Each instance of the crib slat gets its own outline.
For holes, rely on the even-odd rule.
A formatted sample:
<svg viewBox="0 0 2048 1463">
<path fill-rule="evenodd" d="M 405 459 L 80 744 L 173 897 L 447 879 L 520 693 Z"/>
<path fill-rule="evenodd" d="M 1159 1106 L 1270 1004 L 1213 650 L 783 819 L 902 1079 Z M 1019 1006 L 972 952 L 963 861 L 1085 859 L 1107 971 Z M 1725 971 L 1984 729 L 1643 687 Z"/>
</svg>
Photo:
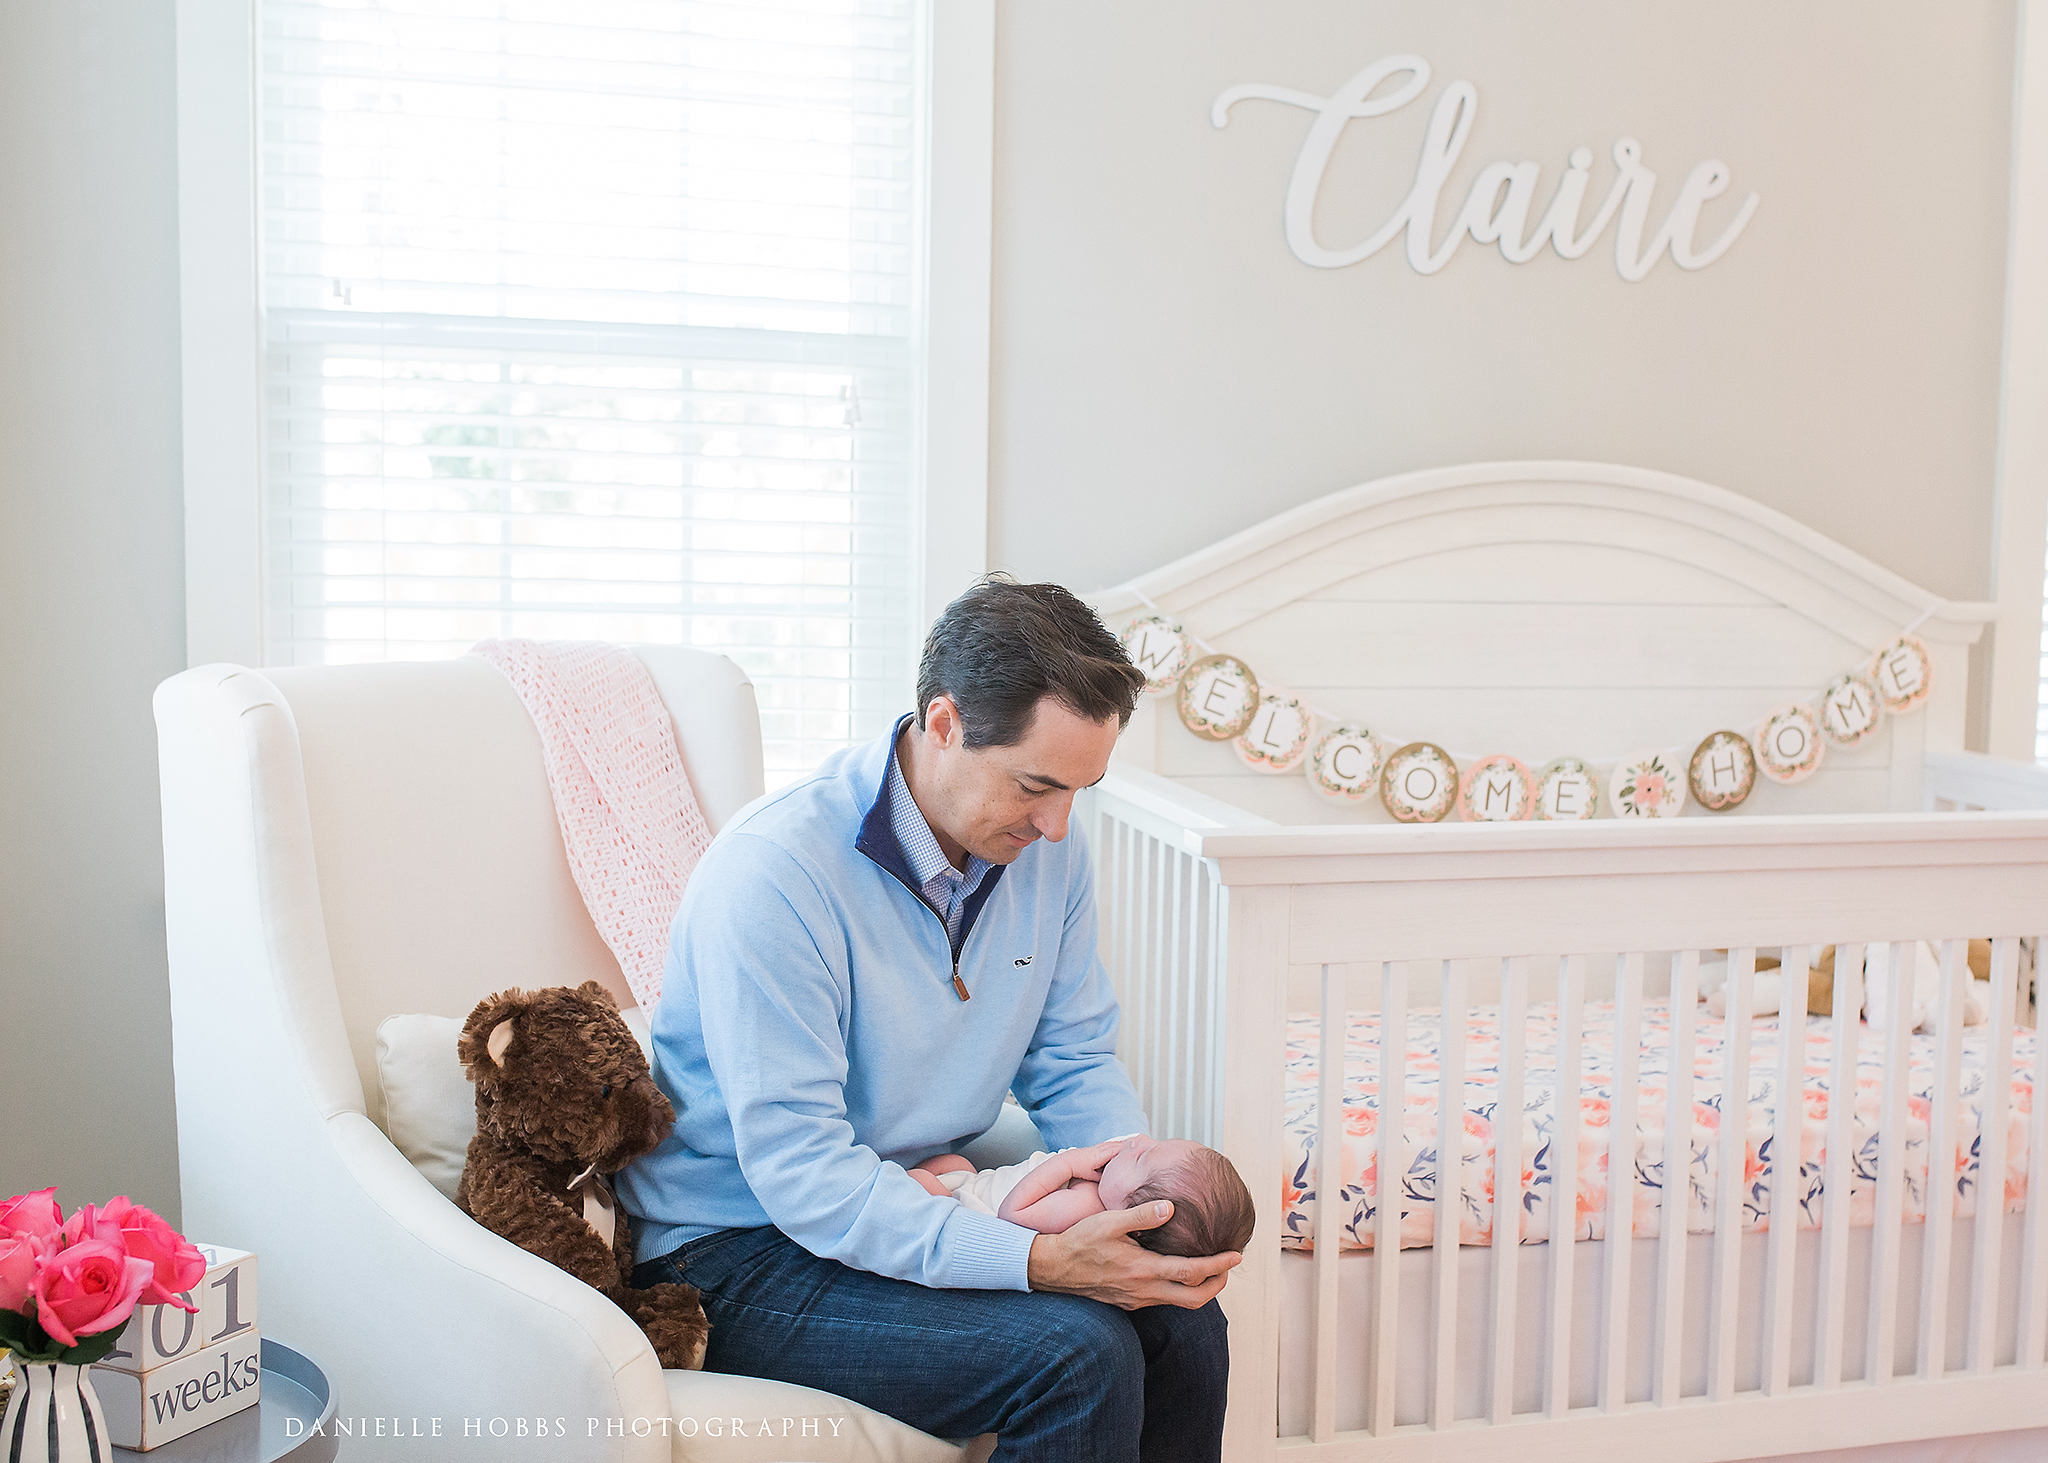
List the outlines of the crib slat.
<svg viewBox="0 0 2048 1463">
<path fill-rule="evenodd" d="M 1926 1200 L 1916 1370 L 1921 1377 L 1936 1378 L 1945 1372 L 1948 1328 L 1949 1269 L 1956 1190 L 1956 1154 L 1959 1123 L 1961 1034 L 1965 980 L 1972 978 L 1965 964 L 1966 942 L 1950 939 L 1940 945 L 1941 984 L 1937 1032 L 1937 1053 L 1928 1148 L 1928 1169 L 1924 1191 Z"/>
<path fill-rule="evenodd" d="M 1186 895 L 1184 909 L 1177 915 L 1176 929 L 1185 935 L 1185 953 L 1177 952 L 1174 974 L 1175 1006 L 1171 1040 L 1179 1061 L 1180 1085 L 1174 1104 L 1180 1120 L 1175 1132 L 1190 1138 L 1195 1131 L 1194 1085 L 1195 1051 L 1191 1037 L 1196 993 L 1194 975 L 1197 959 L 1200 868 L 1194 854 L 1182 855 L 1186 868 Z"/>
<path fill-rule="evenodd" d="M 1610 1114 L 1605 1225 L 1603 1306 L 1599 1406 L 1605 1412 L 1619 1412 L 1627 1406 L 1628 1327 L 1637 1149 L 1637 1118 L 1642 1030 L 1643 953 L 1633 952 L 1621 956 L 1616 982 L 1613 1092 Z"/>
<path fill-rule="evenodd" d="M 1662 1211 L 1657 1260 L 1657 1334 L 1655 1346 L 1653 1398 L 1659 1407 L 1675 1406 L 1681 1395 L 1681 1358 L 1687 1243 L 1690 1209 L 1693 1106 L 1699 951 L 1686 949 L 1674 960 L 1671 986 L 1670 1071 L 1666 1105 L 1662 1179 Z"/>
<path fill-rule="evenodd" d="M 1747 1193 L 1747 1134 L 1749 1099 L 1749 1056 L 1754 987 L 1754 948 L 1729 950 L 1720 1119 L 1717 1148 L 1716 1203 L 1707 1395 L 1713 1401 L 1727 1401 L 1733 1397 L 1741 1276 L 1741 1245 Z"/>
<path fill-rule="evenodd" d="M 1139 890 L 1137 863 L 1139 833 L 1133 824 L 1121 823 L 1119 827 L 1122 836 L 1118 871 L 1121 877 L 1122 895 L 1119 904 L 1117 958 L 1113 984 L 1121 1004 L 1127 1008 L 1133 997 L 1132 975 Z M 1136 1039 L 1134 1030 L 1128 1018 L 1121 1025 L 1119 1037 L 1120 1053 L 1128 1065 L 1134 1059 Z"/>
<path fill-rule="evenodd" d="M 1385 1436 L 1395 1428 L 1395 1413 L 1401 1224 L 1405 1182 L 1405 1099 L 1407 1007 L 1407 963 L 1387 962 L 1382 965 L 1381 1022 L 1378 1081 L 1379 1099 L 1377 1133 L 1372 1335 L 1368 1365 L 1369 1427 L 1374 1436 Z"/>
<path fill-rule="evenodd" d="M 1543 1388 L 1545 1416 L 1562 1419 L 1570 1409 L 1572 1309 L 1577 1226 L 1583 1001 L 1585 988 L 1585 956 L 1560 956 L 1557 1001 L 1558 1037 L 1552 1145 L 1547 1164 L 1550 1180 L 1549 1209 L 1549 1293 L 1547 1305 Z"/>
<path fill-rule="evenodd" d="M 1182 938 L 1194 916 L 1194 856 L 1175 850 L 1174 855 L 1174 957 L 1167 967 L 1167 1024 L 1165 1028 L 1165 1109 L 1174 1116 L 1173 1137 L 1186 1137 L 1193 1116 L 1182 1096 L 1188 1089 L 1188 1072 L 1194 1063 L 1194 1053 L 1188 1052 L 1188 1021 L 1184 1015 L 1190 995 L 1186 970 L 1194 954 L 1194 939 L 1191 934 L 1184 952 Z"/>
<path fill-rule="evenodd" d="M 1847 1245 L 1849 1236 L 1854 1106 L 1863 996 L 1864 945 L 1852 944 L 1836 946 L 1832 1012 L 1827 1125 L 1823 1165 L 1822 1254 L 1816 1302 L 1814 1385 L 1825 1391 L 1840 1385 L 1844 1345 L 1847 1284 Z"/>
<path fill-rule="evenodd" d="M 2038 1024 L 2035 1030 L 2036 1055 L 2032 1075 L 2031 1120 L 2029 1124 L 2029 1196 L 2023 1226 L 2017 1362 L 2023 1368 L 2038 1368 L 2044 1364 L 2044 1343 L 2048 1343 L 2048 1202 L 2033 1202 L 2034 1196 L 2043 1192 L 2034 1176 L 2048 1160 L 2035 1155 L 2048 1155 L 2048 1034 Z M 2036 959 L 2037 985 L 2043 955 L 2048 939 L 2037 939 Z"/>
<path fill-rule="evenodd" d="M 1986 1062 L 1987 1077 L 1979 1131 L 1979 1160 L 1966 1366 L 1978 1375 L 1989 1372 L 1996 1361 L 1996 1326 L 2000 1286 L 2008 1138 L 2011 1108 L 2012 1064 L 2019 941 L 2006 937 L 1993 940 L 1990 976 L 1991 1023 Z"/>
<path fill-rule="evenodd" d="M 1463 1203 L 1462 1166 L 1464 1139 L 1464 1064 L 1468 1013 L 1466 960 L 1441 961 L 1440 1089 L 1437 1118 L 1437 1158 L 1434 1195 L 1433 1308 L 1429 1422 L 1439 1432 L 1455 1426 L 1459 1234 Z"/>
<path fill-rule="evenodd" d="M 1313 1257 L 1315 1288 L 1315 1332 L 1312 1359 L 1311 1441 L 1332 1441 L 1336 1431 L 1336 1361 L 1338 1350 L 1338 1280 L 1339 1214 L 1343 1187 L 1342 1140 L 1345 1126 L 1342 1106 L 1347 1039 L 1342 967 L 1321 966 L 1321 1009 L 1318 1044 L 1319 1080 L 1315 1153 L 1316 1171 L 1316 1202 Z"/>
<path fill-rule="evenodd" d="M 1505 1425 L 1514 1414 L 1516 1324 L 1523 1190 L 1523 1142 L 1528 983 L 1528 959 L 1520 956 L 1501 961 L 1501 1002 L 1500 1079 L 1493 1121 L 1495 1152 L 1494 1197 L 1492 1220 L 1492 1277 L 1490 1375 L 1491 1385 L 1490 1422 Z"/>
<path fill-rule="evenodd" d="M 1905 1238 L 1902 1227 L 1909 1056 L 1916 947 L 1911 942 L 1889 944 L 1882 978 L 1887 984 L 1889 1022 L 1884 1034 L 1878 1189 L 1872 1241 L 1872 1289 L 1865 1379 L 1878 1386 L 1889 1382 L 1894 1374 L 1899 1264 Z"/>
<path fill-rule="evenodd" d="M 1148 836 L 1146 868 L 1146 954 L 1143 966 L 1145 1051 L 1144 1103 L 1147 1113 L 1157 1113 L 1160 1101 L 1159 1084 L 1161 1054 L 1161 966 L 1164 954 L 1168 872 L 1166 862 L 1168 852 L 1162 840 Z"/>
<path fill-rule="evenodd" d="M 1766 1258 L 1765 1316 L 1767 1325 L 1762 1389 L 1769 1396 L 1783 1395 L 1789 1388 L 1794 1279 L 1805 1114 L 1804 1083 L 1807 1022 L 1808 947 L 1800 945 L 1781 951 L 1781 996 L 1778 1009 L 1778 1054 L 1772 1172 Z"/>
<path fill-rule="evenodd" d="M 1229 933 L 1231 929 L 1231 903 L 1223 897 L 1223 880 L 1213 865 L 1205 865 L 1208 887 L 1208 1009 L 1204 1013 L 1208 1019 L 1208 1059 L 1202 1063 L 1202 1091 L 1209 1100 L 1203 1141 L 1212 1147 L 1223 1137 L 1223 985 L 1229 974 Z"/>
</svg>

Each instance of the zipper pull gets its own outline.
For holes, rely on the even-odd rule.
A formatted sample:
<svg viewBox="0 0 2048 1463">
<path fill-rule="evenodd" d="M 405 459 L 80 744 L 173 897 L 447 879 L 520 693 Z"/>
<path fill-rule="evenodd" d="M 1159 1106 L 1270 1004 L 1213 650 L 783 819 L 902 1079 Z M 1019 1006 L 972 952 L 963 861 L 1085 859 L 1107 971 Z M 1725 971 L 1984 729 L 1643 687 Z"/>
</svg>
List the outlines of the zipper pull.
<svg viewBox="0 0 2048 1463">
<path fill-rule="evenodd" d="M 970 999 L 970 994 L 960 976 L 957 959 L 953 964 L 952 984 L 959 997 L 963 1002 Z"/>
</svg>

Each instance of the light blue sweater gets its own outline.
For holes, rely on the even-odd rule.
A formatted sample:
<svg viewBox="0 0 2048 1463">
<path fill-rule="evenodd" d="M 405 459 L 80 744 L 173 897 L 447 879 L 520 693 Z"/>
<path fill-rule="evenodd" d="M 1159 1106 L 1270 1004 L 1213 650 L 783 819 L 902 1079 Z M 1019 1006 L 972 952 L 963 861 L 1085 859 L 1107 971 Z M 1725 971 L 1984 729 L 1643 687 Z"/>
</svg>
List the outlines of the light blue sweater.
<svg viewBox="0 0 2048 1463">
<path fill-rule="evenodd" d="M 1099 956 L 1091 863 L 1077 824 L 1062 843 L 1034 842 L 1008 867 L 991 871 L 968 904 L 957 969 L 972 999 L 956 995 L 954 958 L 942 920 L 918 894 L 892 828 L 886 790 L 895 734 L 832 757 L 811 777 L 749 806 L 716 839 L 693 874 L 673 927 L 661 999 L 653 1014 L 654 1078 L 679 1113 L 673 1135 L 618 1176 L 618 1196 L 635 1220 L 635 1259 L 643 1262 L 717 1229 L 774 1225 L 814 1254 L 873 1272 L 936 1287 L 1026 1289 L 1031 1231 L 926 1192 L 905 1169 L 987 1131 L 1011 1089 L 1054 1150 L 1149 1128 L 1115 1048 L 1119 1011 Z"/>
</svg>

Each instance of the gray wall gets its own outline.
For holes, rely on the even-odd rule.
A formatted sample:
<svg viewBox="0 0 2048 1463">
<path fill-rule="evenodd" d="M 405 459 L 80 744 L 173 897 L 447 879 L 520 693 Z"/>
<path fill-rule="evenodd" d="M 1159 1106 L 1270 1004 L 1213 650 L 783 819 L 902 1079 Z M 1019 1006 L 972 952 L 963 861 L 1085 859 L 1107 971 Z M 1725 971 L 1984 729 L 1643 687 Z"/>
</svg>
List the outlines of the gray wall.
<svg viewBox="0 0 2048 1463">
<path fill-rule="evenodd" d="M 176 1219 L 178 1208 L 152 687 L 184 665 L 178 355 L 174 45 L 171 0 L 5 0 L 0 5 L 0 560 L 0 1070 L 7 1084 L 0 1129 L 0 1196 L 55 1182 L 66 1208 L 123 1193 Z"/>
<path fill-rule="evenodd" d="M 991 536 L 995 563 L 1086 589 L 1116 583 L 1283 509 L 1362 480 L 1427 466 L 1518 457 L 1588 458 L 1653 467 L 1705 479 L 1770 505 L 1951 599 L 1988 594 L 2013 53 L 2011 0 L 1735 2 L 1714 7 L 1327 0 L 999 0 Z M 1712 155 L 1732 165 L 1735 185 L 1706 212 L 1703 243 L 1751 189 L 1763 199 L 1746 233 L 1719 263 L 1690 274 L 1665 261 L 1636 285 L 1615 272 L 1611 228 L 1587 258 L 1511 264 L 1469 240 L 1440 275 L 1414 274 L 1399 244 L 1344 270 L 1307 268 L 1284 245 L 1281 199 L 1311 114 L 1266 102 L 1240 103 L 1227 130 L 1210 127 L 1210 101 L 1232 84 L 1264 81 L 1325 96 L 1372 59 L 1418 51 L 1435 69 L 1427 93 L 1392 116 L 1352 123 L 1334 158 L 1318 223 L 1327 246 L 1364 238 L 1406 193 L 1430 107 L 1453 78 L 1478 86 L 1478 119 L 1445 194 L 1439 236 L 1481 165 L 1527 158 L 1543 164 L 1540 208 L 1574 145 L 1593 147 L 1595 199 L 1612 175 L 1612 141 L 1633 134 L 1659 179 L 1653 225 L 1691 166 Z"/>
</svg>

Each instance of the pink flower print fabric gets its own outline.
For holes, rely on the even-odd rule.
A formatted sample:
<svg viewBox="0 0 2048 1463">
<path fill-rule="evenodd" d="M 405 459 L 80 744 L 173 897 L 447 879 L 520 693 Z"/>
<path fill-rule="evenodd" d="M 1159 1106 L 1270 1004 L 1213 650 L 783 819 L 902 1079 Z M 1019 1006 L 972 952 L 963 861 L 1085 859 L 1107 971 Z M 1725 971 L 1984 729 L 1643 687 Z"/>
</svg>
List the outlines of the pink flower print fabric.
<svg viewBox="0 0 2048 1463">
<path fill-rule="evenodd" d="M 1543 1243 L 1550 1233 L 1550 1204 L 1568 1172 L 1579 1240 L 1605 1237 L 1609 1132 L 1615 1068 L 1615 1011 L 1612 1002 L 1588 1002 L 1584 1010 L 1577 1151 L 1564 1161 L 1555 1153 L 1558 1017 L 1554 1004 L 1531 1007 L 1525 1041 L 1520 1243 Z M 1335 1187 L 1341 1248 L 1372 1248 L 1382 1184 L 1378 1169 L 1380 1016 L 1352 1012 L 1346 1033 L 1341 1172 Z M 1399 1198 L 1401 1247 L 1425 1247 L 1433 1243 L 1441 1057 L 1441 1017 L 1428 1010 L 1408 1016 Z M 1492 1244 L 1494 1148 L 1500 1081 L 1500 1011 L 1478 1006 L 1466 1024 L 1458 1230 L 1460 1244 Z M 1282 1247 L 1310 1250 L 1323 1186 L 1315 1161 L 1320 1073 L 1319 1017 L 1290 1017 L 1286 1051 Z M 1645 1002 L 1639 1069 L 1632 1221 L 1637 1236 L 1660 1234 L 1666 1184 L 1666 1109 L 1672 1063 L 1670 1010 L 1664 1001 Z M 1689 1232 L 1712 1232 L 1718 1171 L 1726 1024 L 1701 1008 L 1695 1018 L 1692 1103 L 1682 1188 Z M 1774 1019 L 1752 1023 L 1745 1123 L 1743 1228 L 1768 1229 L 1772 1201 L 1780 1032 Z M 1817 1229 L 1823 1218 L 1832 1018 L 1809 1016 L 1800 1035 L 1804 1048 L 1796 1222 Z M 1882 1084 L 1882 1033 L 1861 1028 L 1847 1200 L 1852 1225 L 1874 1223 Z M 1957 1149 L 1949 1161 L 1958 1218 L 1974 1217 L 1979 1202 L 1981 1133 L 1988 1082 L 1988 1027 L 1963 1034 Z M 1914 1035 L 1909 1057 L 1904 1210 L 1907 1223 L 1926 1218 L 1936 1038 Z M 2036 1032 L 2015 1032 L 2008 1107 L 2007 1161 L 1993 1194 L 2009 1212 L 2024 1208 L 2028 1178 L 2027 1119 L 2032 1110 Z"/>
</svg>

